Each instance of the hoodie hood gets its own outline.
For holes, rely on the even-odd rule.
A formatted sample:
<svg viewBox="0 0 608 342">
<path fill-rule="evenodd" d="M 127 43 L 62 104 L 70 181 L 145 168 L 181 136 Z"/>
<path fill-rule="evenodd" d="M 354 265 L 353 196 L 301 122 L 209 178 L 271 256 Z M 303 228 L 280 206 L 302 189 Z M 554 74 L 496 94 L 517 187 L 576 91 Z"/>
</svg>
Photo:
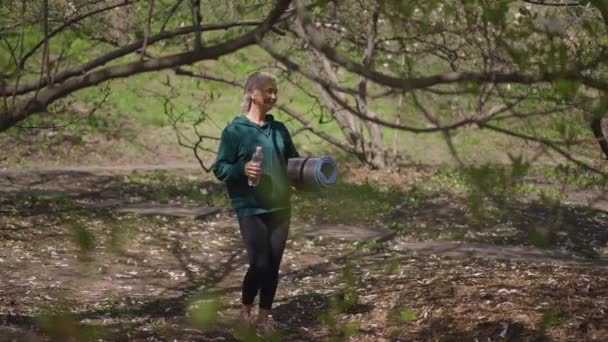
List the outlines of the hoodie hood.
<svg viewBox="0 0 608 342">
<path fill-rule="evenodd" d="M 256 127 L 260 127 L 247 118 L 245 114 L 243 114 L 238 116 L 233 119 L 232 124 L 242 124 Z M 266 114 L 265 117 L 265 125 L 270 123 L 274 121 L 274 117 L 270 114 Z"/>
</svg>

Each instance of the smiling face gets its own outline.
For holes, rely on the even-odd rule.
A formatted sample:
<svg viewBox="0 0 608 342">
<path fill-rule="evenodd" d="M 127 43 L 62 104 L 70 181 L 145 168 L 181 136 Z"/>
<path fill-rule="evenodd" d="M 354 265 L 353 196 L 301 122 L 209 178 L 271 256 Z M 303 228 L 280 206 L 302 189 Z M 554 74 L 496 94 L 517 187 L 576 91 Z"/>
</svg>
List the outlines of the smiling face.
<svg viewBox="0 0 608 342">
<path fill-rule="evenodd" d="M 277 85 L 275 80 L 270 78 L 262 80 L 258 86 L 251 92 L 252 106 L 255 106 L 260 109 L 264 113 L 268 111 L 273 107 L 276 102 L 277 98 Z"/>
</svg>

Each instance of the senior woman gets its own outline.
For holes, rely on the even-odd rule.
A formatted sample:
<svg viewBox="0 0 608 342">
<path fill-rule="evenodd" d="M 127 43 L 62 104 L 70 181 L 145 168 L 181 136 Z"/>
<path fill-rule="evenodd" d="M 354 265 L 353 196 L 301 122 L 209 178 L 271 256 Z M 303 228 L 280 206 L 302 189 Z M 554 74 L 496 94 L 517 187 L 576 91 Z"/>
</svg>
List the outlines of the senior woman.
<svg viewBox="0 0 608 342">
<path fill-rule="evenodd" d="M 272 306 L 278 284 L 279 268 L 288 234 L 291 214 L 291 188 L 286 169 L 287 160 L 298 156 L 289 132 L 284 124 L 276 120 L 268 113 L 273 107 L 277 98 L 277 83 L 275 78 L 267 73 L 256 72 L 249 76 L 245 84 L 242 114 L 234 118 L 228 126 L 223 130 L 213 171 L 216 177 L 226 184 L 231 205 L 237 215 L 240 231 L 246 248 L 249 265 L 242 284 L 242 304 L 239 319 L 252 324 L 251 313 L 255 298 L 259 294 L 259 310 L 255 326 L 264 334 L 272 333 L 274 329 L 271 313 Z M 252 161 L 252 156 L 259 146 L 264 157 L 261 163 Z M 258 180 L 248 183 L 248 179 Z"/>
</svg>

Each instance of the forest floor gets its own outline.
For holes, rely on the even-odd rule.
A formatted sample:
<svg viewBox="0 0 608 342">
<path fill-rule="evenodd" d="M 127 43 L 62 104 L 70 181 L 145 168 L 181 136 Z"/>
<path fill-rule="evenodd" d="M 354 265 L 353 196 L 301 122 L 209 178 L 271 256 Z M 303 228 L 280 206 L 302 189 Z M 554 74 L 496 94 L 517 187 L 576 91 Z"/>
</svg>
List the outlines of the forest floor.
<svg viewBox="0 0 608 342">
<path fill-rule="evenodd" d="M 374 175 L 364 171 L 351 171 L 346 182 L 354 203 L 361 203 L 360 212 L 344 203 L 336 204 L 301 194 L 295 195 L 293 222 L 282 265 L 281 277 L 273 314 L 280 327 L 278 334 L 265 340 L 304 341 L 605 341 L 608 337 L 608 206 L 601 190 L 568 190 L 560 204 L 548 204 L 530 197 L 502 204 L 504 210 L 482 225 L 472 220 L 462 193 L 413 190 L 409 185 L 426 178 L 428 169 L 402 169 L 398 175 L 382 175 L 401 185 L 399 189 L 383 190 L 368 196 L 364 191 L 374 184 Z M 242 276 L 246 268 L 246 260 L 235 217 L 227 207 L 222 184 L 202 178 L 194 166 L 160 172 L 157 166 L 0 171 L 0 337 L 2 341 L 88 340 L 127 341 L 203 341 L 264 340 L 236 327 Z M 140 215 L 119 210 L 144 205 L 175 208 L 218 208 L 200 216 Z M 365 221 L 357 215 L 384 199 L 387 206 L 374 207 L 378 215 Z M 356 227 L 380 232 L 369 236 L 350 233 Z"/>
</svg>

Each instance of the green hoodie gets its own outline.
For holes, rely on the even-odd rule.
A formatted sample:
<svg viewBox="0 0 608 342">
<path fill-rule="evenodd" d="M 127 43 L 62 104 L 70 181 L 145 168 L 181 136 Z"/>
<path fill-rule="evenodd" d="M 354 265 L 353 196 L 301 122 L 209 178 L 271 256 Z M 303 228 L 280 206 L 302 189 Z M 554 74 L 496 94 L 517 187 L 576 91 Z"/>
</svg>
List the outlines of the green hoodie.
<svg viewBox="0 0 608 342">
<path fill-rule="evenodd" d="M 290 200 L 291 192 L 290 183 L 286 171 L 287 159 L 299 156 L 294 146 L 289 132 L 283 123 L 274 120 L 272 115 L 266 114 L 264 125 L 259 126 L 242 115 L 237 117 L 223 130 L 213 172 L 218 179 L 226 184 L 232 208 L 236 210 L 237 216 L 249 216 L 284 209 L 291 209 Z M 259 184 L 253 188 L 247 184 L 247 177 L 244 173 L 244 165 L 250 160 L 257 146 L 261 146 L 263 154 L 262 173 Z"/>
</svg>

